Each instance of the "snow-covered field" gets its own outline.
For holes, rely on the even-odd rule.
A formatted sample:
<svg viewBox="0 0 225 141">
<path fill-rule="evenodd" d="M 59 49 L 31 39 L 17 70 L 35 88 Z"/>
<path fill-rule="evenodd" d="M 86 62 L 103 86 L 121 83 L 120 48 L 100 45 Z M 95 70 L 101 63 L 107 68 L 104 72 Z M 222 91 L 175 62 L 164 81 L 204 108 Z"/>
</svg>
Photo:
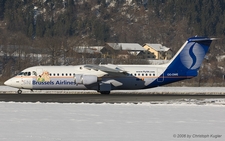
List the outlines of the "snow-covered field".
<svg viewBox="0 0 225 141">
<path fill-rule="evenodd" d="M 210 140 L 221 141 L 225 140 L 225 101 L 218 105 L 212 103 L 210 104 L 200 105 L 183 103 L 167 104 L 153 104 L 149 103 L 135 104 L 86 104 L 82 103 L 78 104 L 41 103 L 28 103 L 0 102 L 0 140 L 3 141 L 79 141 L 146 141 L 154 140 L 155 141 L 194 140 L 198 141 L 202 140 L 206 141 Z"/>
<path fill-rule="evenodd" d="M 207 140 L 224 141 L 225 139 L 225 99 L 207 99 L 203 100 L 191 99 L 182 99 L 178 100 L 164 101 L 133 104 L 107 104 L 109 103 L 98 104 L 78 103 L 80 104 L 70 103 L 27 103 L 5 102 L 0 102 L 0 141 L 83 141 L 148 141 L 152 140 L 157 141 L 185 141 L 196 141 Z M 221 87 L 221 88 L 208 87 L 202 88 L 178 87 L 174 88 L 166 87 L 158 87 L 160 88 L 149 89 L 160 93 L 164 93 L 178 91 L 186 93 L 197 92 L 203 93 L 207 92 L 214 93 L 223 93 L 225 89 Z M 3 94 L 17 90 L 12 88 L 1 86 L 0 90 Z M 43 92 L 51 93 L 56 91 L 43 91 Z M 67 91 L 59 91 L 63 92 L 67 93 Z"/>
</svg>

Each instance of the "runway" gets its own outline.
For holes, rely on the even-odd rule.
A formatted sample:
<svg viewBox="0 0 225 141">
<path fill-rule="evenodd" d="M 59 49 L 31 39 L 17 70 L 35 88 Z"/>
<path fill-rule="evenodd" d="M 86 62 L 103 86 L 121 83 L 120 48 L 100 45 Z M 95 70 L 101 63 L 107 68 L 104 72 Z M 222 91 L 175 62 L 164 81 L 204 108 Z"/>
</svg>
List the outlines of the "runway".
<svg viewBox="0 0 225 141">
<path fill-rule="evenodd" d="M 153 103 L 157 101 L 176 101 L 188 99 L 189 100 L 220 99 L 225 99 L 225 87 L 159 87 L 145 90 L 123 91 L 113 91 L 108 95 L 102 95 L 95 91 L 89 90 L 57 90 L 59 91 L 53 90 L 37 90 L 32 92 L 29 90 L 23 90 L 23 93 L 19 95 L 17 92 L 18 89 L 5 86 L 0 86 L 0 101 L 7 102 L 46 102 L 69 103 L 136 103 L 149 102 Z"/>
<path fill-rule="evenodd" d="M 145 102 L 166 101 L 170 101 L 186 99 L 202 100 L 207 99 L 225 99 L 225 95 L 183 95 L 174 94 L 176 95 L 169 94 L 167 95 L 163 94 L 163 95 L 159 94 L 155 95 L 143 94 L 112 94 L 108 95 L 92 94 L 20 94 L 22 95 L 14 94 L 0 94 L 0 101 L 9 102 L 44 102 L 71 103 L 140 103 Z"/>
</svg>

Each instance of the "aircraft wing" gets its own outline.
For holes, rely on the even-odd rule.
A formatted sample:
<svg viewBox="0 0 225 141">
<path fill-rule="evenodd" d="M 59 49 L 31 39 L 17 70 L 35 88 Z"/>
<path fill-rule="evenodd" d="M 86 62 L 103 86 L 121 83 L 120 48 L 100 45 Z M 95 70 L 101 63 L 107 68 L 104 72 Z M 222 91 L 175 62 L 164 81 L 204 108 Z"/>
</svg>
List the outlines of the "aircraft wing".
<svg viewBox="0 0 225 141">
<path fill-rule="evenodd" d="M 127 73 L 126 71 L 119 67 L 115 65 L 110 65 L 112 64 L 103 66 L 102 65 L 98 65 L 86 64 L 88 65 L 84 65 L 84 68 L 91 70 L 92 69 L 97 71 L 99 70 L 107 73 L 111 75 L 116 76 L 126 75 Z"/>
</svg>

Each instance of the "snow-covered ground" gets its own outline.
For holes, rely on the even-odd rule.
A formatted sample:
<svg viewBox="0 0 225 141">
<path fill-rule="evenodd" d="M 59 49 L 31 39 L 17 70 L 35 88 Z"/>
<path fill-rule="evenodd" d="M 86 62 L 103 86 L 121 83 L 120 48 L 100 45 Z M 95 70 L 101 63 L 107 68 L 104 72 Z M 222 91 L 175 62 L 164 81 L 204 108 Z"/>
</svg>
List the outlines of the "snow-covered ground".
<svg viewBox="0 0 225 141">
<path fill-rule="evenodd" d="M 179 99 L 181 100 L 176 100 L 131 104 L 109 104 L 105 103 L 101 104 L 95 104 L 81 103 L 77 104 L 73 103 L 70 104 L 66 103 L 26 103 L 4 102 L 0 102 L 0 141 L 83 141 L 147 141 L 151 140 L 158 141 L 174 141 L 178 140 L 195 141 L 207 140 L 224 141 L 225 139 L 225 99 L 199 99 Z M 161 93 L 172 93 L 176 92 L 185 93 L 208 93 L 219 93 L 223 94 L 225 90 L 223 87 L 200 87 L 159 87 L 154 89 L 144 90 L 144 92 L 155 91 Z M 1 85 L 0 90 L 3 93 L 9 93 L 18 90 Z M 41 92 L 46 93 L 53 93 L 56 91 L 36 91 L 37 93 Z M 58 91 L 66 93 L 69 91 Z M 31 91 L 25 91 L 28 93 Z"/>
<path fill-rule="evenodd" d="M 139 90 L 119 90 L 111 91 L 111 93 L 134 93 L 132 94 L 138 93 L 142 93 L 161 94 L 225 94 L 225 87 L 157 87 L 155 88 Z M 96 91 L 90 90 L 35 90 L 32 92 L 29 90 L 23 90 L 23 93 L 44 93 L 97 93 Z M 14 88 L 6 86 L 0 86 L 0 93 L 17 93 L 18 88 Z"/>
<path fill-rule="evenodd" d="M 206 141 L 225 141 L 225 103 L 218 105 L 211 104 L 201 105 L 180 103 L 174 104 L 153 104 L 149 103 L 135 104 L 86 104 L 82 103 L 78 104 L 41 103 L 28 103 L 0 102 L 0 140 L 3 141 L 79 141 L 148 141 L 152 140 L 157 141 L 168 141 L 185 140 L 190 141 L 194 140 L 199 141 L 203 140 Z"/>
</svg>

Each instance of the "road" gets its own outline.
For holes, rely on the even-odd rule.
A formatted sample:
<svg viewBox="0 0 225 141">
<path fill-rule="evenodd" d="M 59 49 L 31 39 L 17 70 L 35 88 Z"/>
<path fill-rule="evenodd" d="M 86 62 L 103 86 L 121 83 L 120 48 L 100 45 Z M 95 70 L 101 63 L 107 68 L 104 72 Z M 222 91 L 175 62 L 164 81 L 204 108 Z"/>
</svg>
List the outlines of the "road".
<svg viewBox="0 0 225 141">
<path fill-rule="evenodd" d="M 177 95 L 179 94 L 174 95 L 170 94 L 166 95 L 166 94 L 161 95 L 161 94 L 154 95 L 146 94 L 112 94 L 108 95 L 92 94 L 20 94 L 22 95 L 14 94 L 0 94 L 0 101 L 8 102 L 12 101 L 13 102 L 48 102 L 69 103 L 118 103 L 134 103 L 147 102 L 162 101 L 166 101 L 182 99 L 198 99 L 196 100 L 203 99 L 225 99 L 225 95 Z"/>
</svg>

